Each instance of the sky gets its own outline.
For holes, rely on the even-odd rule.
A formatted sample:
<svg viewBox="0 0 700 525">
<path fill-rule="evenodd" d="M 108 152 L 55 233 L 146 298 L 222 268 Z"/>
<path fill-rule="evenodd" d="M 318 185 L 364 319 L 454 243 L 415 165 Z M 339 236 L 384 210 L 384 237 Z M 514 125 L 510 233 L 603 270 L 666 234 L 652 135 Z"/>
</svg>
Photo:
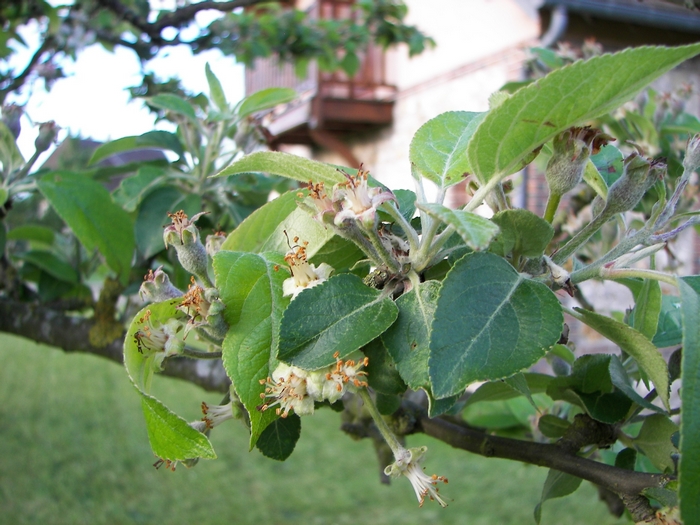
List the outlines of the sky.
<svg viewBox="0 0 700 525">
<path fill-rule="evenodd" d="M 49 92 L 44 91 L 42 81 L 36 83 L 32 91 L 7 98 L 6 103 L 14 102 L 25 106 L 26 117 L 22 121 L 22 131 L 17 143 L 26 159 L 34 152 L 33 144 L 39 129 L 32 124 L 53 120 L 63 128 L 58 140 L 65 137 L 68 132 L 101 141 L 105 141 L 131 135 L 138 135 L 154 129 L 154 118 L 143 106 L 143 102 L 138 100 L 129 102 L 129 94 L 127 88 L 141 83 L 140 66 L 135 54 L 127 49 L 118 48 L 113 52 L 107 51 L 99 45 L 94 45 L 79 53 L 77 61 L 65 60 L 60 64 L 68 78 L 57 80 Z M 213 50 L 193 56 L 187 46 L 178 46 L 161 52 L 158 56 L 148 63 L 147 69 L 163 79 L 173 76 L 179 77 L 184 87 L 191 92 L 208 92 L 204 69 L 207 61 L 221 82 L 229 102 L 236 102 L 244 96 L 244 68 L 229 57 L 223 57 L 220 52 Z M 21 48 L 13 60 L 20 65 L 27 62 L 33 50 Z M 28 42 L 37 41 L 37 35 L 30 31 L 22 35 Z M 157 129 L 167 129 L 167 123 L 159 123 Z"/>
</svg>

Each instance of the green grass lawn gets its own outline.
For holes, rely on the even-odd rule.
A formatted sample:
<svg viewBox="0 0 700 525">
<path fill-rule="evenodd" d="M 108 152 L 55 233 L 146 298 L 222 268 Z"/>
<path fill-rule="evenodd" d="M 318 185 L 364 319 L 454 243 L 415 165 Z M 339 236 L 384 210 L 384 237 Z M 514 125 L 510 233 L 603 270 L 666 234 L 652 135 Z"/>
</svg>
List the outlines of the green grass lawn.
<svg viewBox="0 0 700 525">
<path fill-rule="evenodd" d="M 533 508 L 538 501 L 547 470 L 501 460 L 486 459 L 451 449 L 425 436 L 410 436 L 409 446 L 429 445 L 426 471 L 447 476 L 450 484 L 440 489 L 450 504 L 445 510 L 430 502 L 419 508 L 408 481 L 398 479 L 390 486 L 379 485 L 374 450 L 368 441 L 355 441 L 338 431 L 339 415 L 326 410 L 304 419 L 302 437 L 290 459 L 282 464 L 247 450 L 247 432 L 239 422 L 230 422 L 213 431 L 212 441 L 220 458 L 201 462 L 192 470 L 179 466 L 176 472 L 154 469 L 138 396 L 121 366 L 89 355 L 70 355 L 20 339 L 0 335 L 0 524 L 80 525 L 176 524 L 335 524 L 531 524 Z M 612 524 L 626 522 L 610 517 L 591 486 L 585 482 L 575 495 L 544 504 L 543 524 Z M 188 420 L 199 418 L 201 400 L 216 404 L 221 397 L 180 381 L 157 377 L 155 395 Z"/>
</svg>

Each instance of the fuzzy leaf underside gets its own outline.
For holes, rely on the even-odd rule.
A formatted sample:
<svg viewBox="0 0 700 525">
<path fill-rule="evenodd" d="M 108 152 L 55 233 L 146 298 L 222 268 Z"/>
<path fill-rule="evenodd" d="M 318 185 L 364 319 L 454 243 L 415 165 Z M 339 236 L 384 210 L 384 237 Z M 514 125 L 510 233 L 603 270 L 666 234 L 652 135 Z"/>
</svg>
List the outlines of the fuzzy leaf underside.
<svg viewBox="0 0 700 525">
<path fill-rule="evenodd" d="M 500 105 L 489 112 L 474 133 L 467 150 L 470 167 L 482 183 L 507 176 L 516 170 L 520 162 L 534 150 L 562 131 L 590 120 L 617 108 L 654 80 L 680 63 L 700 53 L 700 44 L 671 48 L 659 47 L 644 47 L 630 48 L 616 54 L 606 54 L 560 68 L 531 84 L 520 89 Z"/>
<path fill-rule="evenodd" d="M 218 173 L 213 177 L 220 177 L 246 173 L 266 173 L 285 177 L 305 183 L 311 181 L 315 183 L 323 182 L 330 187 L 337 183 L 346 180 L 344 175 L 331 165 L 307 159 L 286 153 L 280 152 L 262 151 L 247 155 L 236 161 Z"/>
</svg>

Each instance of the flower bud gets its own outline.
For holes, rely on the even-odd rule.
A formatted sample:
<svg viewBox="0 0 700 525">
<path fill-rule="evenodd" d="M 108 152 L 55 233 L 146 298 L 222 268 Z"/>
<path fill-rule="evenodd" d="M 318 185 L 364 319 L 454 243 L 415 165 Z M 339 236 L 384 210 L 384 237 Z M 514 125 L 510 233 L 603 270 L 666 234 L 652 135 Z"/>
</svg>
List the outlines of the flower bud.
<svg viewBox="0 0 700 525">
<path fill-rule="evenodd" d="M 151 311 L 147 310 L 146 314 L 139 321 L 140 325 L 138 330 L 134 333 L 134 341 L 137 346 L 139 352 L 146 357 L 152 358 L 150 365 L 154 371 L 160 371 L 165 358 L 180 354 L 184 347 L 184 343 L 178 336 L 183 327 L 180 320 L 173 318 L 164 323 L 159 322 L 151 319 Z"/>
<path fill-rule="evenodd" d="M 20 119 L 23 113 L 23 107 L 14 104 L 2 105 L 2 121 L 11 132 L 15 139 L 17 139 L 21 130 L 21 126 Z"/>
<path fill-rule="evenodd" d="M 144 280 L 139 290 L 140 295 L 143 300 L 151 302 L 159 302 L 182 296 L 183 292 L 178 289 L 171 283 L 167 274 L 162 271 L 162 265 L 154 271 L 150 269 L 148 273 L 144 278 Z"/>
<path fill-rule="evenodd" d="M 686 149 L 686 154 L 683 163 L 684 169 L 690 172 L 700 170 L 700 134 L 697 134 L 689 139 Z"/>
<path fill-rule="evenodd" d="M 214 255 L 219 252 L 223 244 L 227 237 L 226 233 L 220 231 L 207 236 L 205 244 L 206 252 L 212 259 Z"/>
<path fill-rule="evenodd" d="M 587 163 L 591 154 L 597 153 L 601 147 L 613 139 L 599 130 L 589 127 L 574 127 L 564 131 L 555 137 L 553 141 L 553 154 L 548 163 L 545 173 L 551 194 L 563 195 L 573 189 L 581 180 Z"/>
<path fill-rule="evenodd" d="M 58 132 L 61 128 L 56 125 L 54 121 L 48 121 L 39 125 L 39 134 L 35 141 L 36 152 L 41 153 L 45 151 L 55 142 Z"/>
<path fill-rule="evenodd" d="M 621 177 L 610 187 L 605 207 L 602 212 L 609 216 L 631 210 L 638 203 L 649 188 L 666 174 L 666 163 L 662 160 L 649 160 L 637 154 L 633 153 L 624 160 L 624 168 Z"/>
<path fill-rule="evenodd" d="M 183 297 L 177 309 L 184 313 L 188 318 L 184 333 L 186 338 L 192 329 L 203 330 L 212 337 L 219 339 L 223 339 L 228 331 L 228 325 L 222 316 L 225 309 L 225 304 L 219 299 L 218 292 L 215 288 L 210 288 L 204 289 L 196 283 L 193 276 L 187 292 Z"/>
<path fill-rule="evenodd" d="M 182 209 L 174 214 L 168 214 L 172 220 L 172 224 L 166 227 L 163 233 L 163 237 L 166 248 L 170 244 L 174 246 L 177 252 L 178 258 L 183 268 L 187 271 L 202 278 L 207 277 L 207 253 L 205 247 L 201 242 L 198 228 L 194 224 L 198 218 L 206 212 L 201 212 L 189 219 Z"/>
</svg>

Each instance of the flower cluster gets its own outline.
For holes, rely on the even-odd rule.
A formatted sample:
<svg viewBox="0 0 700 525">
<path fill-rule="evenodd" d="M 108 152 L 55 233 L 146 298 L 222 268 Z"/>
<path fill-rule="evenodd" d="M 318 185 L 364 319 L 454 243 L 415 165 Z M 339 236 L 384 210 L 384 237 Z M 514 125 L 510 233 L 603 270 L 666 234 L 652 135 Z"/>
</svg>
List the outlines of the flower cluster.
<svg viewBox="0 0 700 525">
<path fill-rule="evenodd" d="M 207 318 L 211 304 L 205 297 L 203 288 L 196 283 L 192 276 L 191 283 L 188 288 L 188 292 L 184 295 L 182 300 L 178 307 L 178 309 L 185 313 L 189 318 L 185 332 L 186 336 L 191 329 L 207 324 L 206 318 Z"/>
<path fill-rule="evenodd" d="M 259 411 L 264 411 L 272 407 L 276 407 L 276 413 L 282 417 L 287 417 L 292 410 L 298 415 L 308 415 L 314 413 L 314 402 L 328 401 L 332 403 L 340 399 L 346 391 L 366 387 L 367 383 L 364 379 L 367 373 L 361 369 L 368 365 L 368 357 L 363 357 L 357 360 L 353 359 L 342 360 L 337 352 L 335 355 L 336 363 L 326 368 L 310 372 L 281 362 L 271 376 L 259 382 L 265 386 L 265 391 L 260 394 L 261 399 L 270 401 L 258 406 Z"/>
<path fill-rule="evenodd" d="M 167 213 L 172 222 L 163 231 L 163 237 L 166 249 L 168 245 L 182 245 L 191 244 L 199 241 L 200 237 L 198 228 L 195 226 L 195 222 L 207 212 L 196 213 L 190 220 L 182 209 L 174 213 Z"/>
<path fill-rule="evenodd" d="M 388 476 L 395 478 L 405 476 L 411 483 L 420 505 L 422 507 L 427 496 L 432 501 L 437 501 L 442 507 L 446 507 L 447 503 L 441 498 L 437 484 L 440 482 L 447 484 L 448 482 L 447 478 L 440 476 L 434 474 L 430 476 L 426 474 L 420 466 L 428 447 L 424 447 L 406 449 L 402 447 L 395 453 L 395 462 L 385 468 L 384 473 Z"/>
<path fill-rule="evenodd" d="M 140 285 L 139 293 L 142 299 L 152 302 L 159 302 L 179 297 L 184 294 L 172 284 L 167 274 L 162 269 L 162 265 L 154 271 L 150 269 L 144 277 L 144 282 Z"/>
<path fill-rule="evenodd" d="M 205 248 L 200 239 L 199 230 L 194 223 L 207 212 L 202 212 L 195 214 L 190 220 L 182 209 L 174 214 L 170 213 L 168 215 L 171 219 L 172 223 L 163 230 L 163 238 L 166 248 L 170 245 L 174 246 L 178 255 L 178 259 L 184 269 L 193 274 L 198 276 L 203 282 L 208 282 L 207 269 L 207 253 Z"/>
<path fill-rule="evenodd" d="M 572 127 L 558 134 L 553 141 L 553 153 L 548 163 L 545 174 L 551 192 L 558 195 L 563 195 L 573 189 L 581 180 L 587 163 L 591 155 L 597 154 L 601 148 L 614 138 L 595 128 L 587 126 L 584 127 Z"/>
<path fill-rule="evenodd" d="M 151 320 L 151 310 L 147 310 L 143 317 L 139 319 L 140 328 L 134 333 L 134 341 L 136 344 L 139 352 L 148 357 L 153 356 L 154 359 L 153 364 L 154 369 L 159 370 L 162 368 L 162 363 L 166 357 L 176 355 L 180 353 L 184 347 L 184 342 L 176 336 L 183 328 L 182 323 L 176 319 L 171 319 L 165 324 L 158 323 Z"/>
<path fill-rule="evenodd" d="M 233 410 L 233 404 L 230 400 L 226 405 L 211 405 L 211 406 L 204 402 L 201 405 L 202 412 L 204 416 L 202 419 L 207 430 L 210 430 L 227 420 L 231 419 L 235 417 Z"/>
<path fill-rule="evenodd" d="M 346 180 L 335 185 L 331 199 L 329 198 L 324 189 L 323 183 L 315 184 L 310 181 L 307 188 L 314 205 L 318 211 L 317 218 L 322 218 L 328 213 L 333 214 L 333 223 L 337 226 L 341 226 L 347 221 L 357 221 L 366 228 L 371 229 L 375 227 L 377 208 L 384 202 L 396 199 L 393 193 L 387 189 L 380 187 L 369 187 L 368 182 L 369 171 L 365 170 L 361 166 L 356 175 L 352 175 L 342 172 Z"/>
<path fill-rule="evenodd" d="M 283 296 L 291 296 L 293 300 L 304 289 L 313 287 L 327 280 L 334 269 L 326 263 L 321 263 L 318 268 L 313 264 L 308 263 L 306 249 L 308 242 L 304 242 L 302 245 L 298 245 L 292 248 L 285 256 L 285 260 L 289 265 L 292 276 L 283 282 Z M 292 240 L 296 243 L 300 240 L 296 237 Z"/>
</svg>

